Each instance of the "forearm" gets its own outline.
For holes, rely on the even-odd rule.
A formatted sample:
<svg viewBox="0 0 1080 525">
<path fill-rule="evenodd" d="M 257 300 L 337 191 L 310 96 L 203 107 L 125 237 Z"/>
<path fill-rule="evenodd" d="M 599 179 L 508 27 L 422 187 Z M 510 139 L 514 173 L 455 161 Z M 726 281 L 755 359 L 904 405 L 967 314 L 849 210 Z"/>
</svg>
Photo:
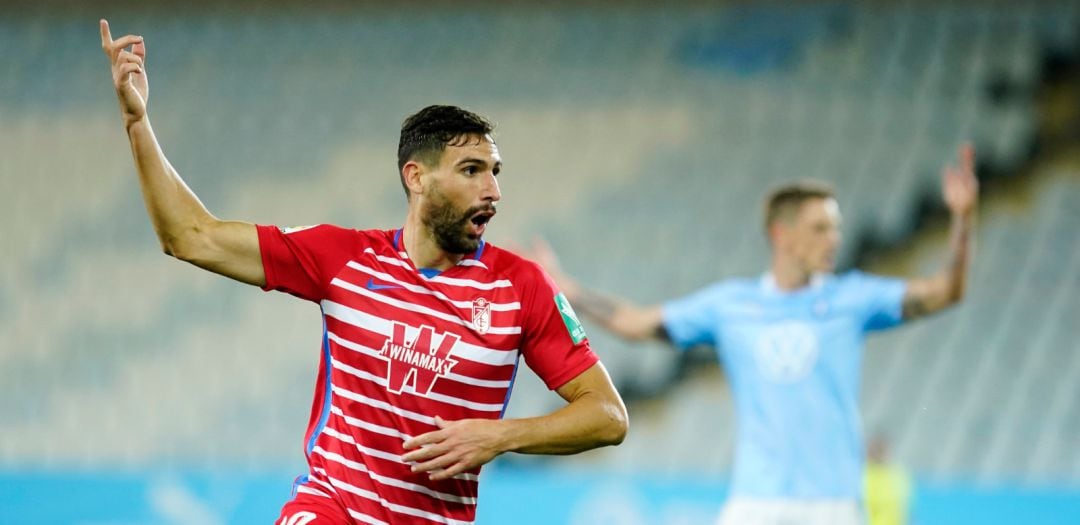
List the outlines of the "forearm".
<svg viewBox="0 0 1080 525">
<path fill-rule="evenodd" d="M 624 339 L 636 341 L 653 338 L 668 339 L 662 325 L 662 316 L 658 307 L 642 307 L 625 300 L 584 288 L 575 282 L 567 280 L 568 284 L 564 289 L 568 299 L 578 313 L 599 324 L 607 330 Z"/>
<path fill-rule="evenodd" d="M 620 444 L 625 436 L 628 424 L 625 409 L 619 401 L 604 400 L 600 395 L 586 394 L 573 402 L 550 414 L 540 417 L 506 420 L 502 451 L 531 454 L 568 455 L 600 447 Z"/>
<path fill-rule="evenodd" d="M 945 285 L 947 298 L 952 302 L 960 301 L 966 290 L 967 272 L 970 256 L 972 232 L 974 228 L 974 218 L 972 213 L 953 214 L 950 230 L 949 251 L 946 263 L 941 272 Z"/>
<path fill-rule="evenodd" d="M 973 219 L 970 214 L 953 214 L 951 221 L 948 245 L 945 261 L 940 269 L 932 279 L 933 283 L 933 290 L 928 295 L 926 308 L 931 311 L 935 311 L 958 302 L 963 296 L 965 291 L 967 269 L 969 260 L 970 240 Z"/>
<path fill-rule="evenodd" d="M 912 319 L 935 313 L 956 303 L 962 299 L 966 290 L 967 271 L 970 257 L 971 241 L 974 220 L 971 214 L 954 214 L 951 221 L 949 242 L 945 262 L 939 271 L 932 277 L 924 279 L 913 279 L 909 281 L 903 304 L 903 314 L 905 319 Z"/>
<path fill-rule="evenodd" d="M 169 163 L 157 141 L 148 118 L 144 118 L 127 124 L 127 130 L 146 208 L 155 231 L 165 253 L 176 256 L 182 255 L 187 234 L 198 232 L 214 219 Z"/>
</svg>

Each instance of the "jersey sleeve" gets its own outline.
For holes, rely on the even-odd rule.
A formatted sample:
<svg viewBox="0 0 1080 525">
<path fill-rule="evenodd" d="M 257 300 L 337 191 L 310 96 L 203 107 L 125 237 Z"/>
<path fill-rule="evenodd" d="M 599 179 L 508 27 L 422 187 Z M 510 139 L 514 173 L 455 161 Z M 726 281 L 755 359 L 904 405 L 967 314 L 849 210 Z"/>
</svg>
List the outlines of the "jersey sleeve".
<svg viewBox="0 0 1080 525">
<path fill-rule="evenodd" d="M 350 259 L 359 239 L 359 232 L 330 225 L 321 225 L 297 228 L 282 228 L 266 225 L 258 225 L 258 232 L 260 251 L 267 283 L 262 289 L 282 291 L 310 301 L 317 302 L 325 298 L 329 282 Z"/>
<path fill-rule="evenodd" d="M 673 343 L 680 349 L 685 350 L 695 345 L 702 344 L 708 344 L 715 345 L 717 340 L 716 332 L 719 322 L 716 305 L 723 300 L 724 293 L 722 285 L 717 284 L 681 298 L 670 301 L 662 305 L 663 327 Z"/>
<path fill-rule="evenodd" d="M 903 297 L 906 291 L 906 282 L 901 279 L 866 274 L 859 272 L 852 272 L 850 277 L 852 290 L 857 295 L 859 304 L 862 311 L 863 328 L 867 331 L 883 330 L 897 326 L 903 321 L 902 308 Z"/>
<path fill-rule="evenodd" d="M 584 329 L 569 303 L 550 278 L 538 267 L 530 263 L 531 275 L 522 294 L 522 354 L 529 368 L 535 372 L 550 390 L 556 390 L 600 361 L 592 350 Z"/>
</svg>

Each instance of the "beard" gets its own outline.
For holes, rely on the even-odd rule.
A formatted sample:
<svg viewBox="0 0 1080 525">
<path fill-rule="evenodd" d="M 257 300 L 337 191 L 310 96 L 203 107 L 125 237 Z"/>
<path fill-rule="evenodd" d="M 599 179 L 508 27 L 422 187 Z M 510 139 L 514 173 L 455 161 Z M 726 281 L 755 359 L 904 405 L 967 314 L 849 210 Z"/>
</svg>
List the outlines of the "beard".
<svg viewBox="0 0 1080 525">
<path fill-rule="evenodd" d="M 436 242 L 443 251 L 455 254 L 468 254 L 478 249 L 481 238 L 473 235 L 468 231 L 472 218 L 476 213 L 493 208 L 493 206 L 476 206 L 461 210 L 455 207 L 437 187 L 432 187 L 429 204 L 421 214 L 421 221 L 432 233 Z"/>
</svg>

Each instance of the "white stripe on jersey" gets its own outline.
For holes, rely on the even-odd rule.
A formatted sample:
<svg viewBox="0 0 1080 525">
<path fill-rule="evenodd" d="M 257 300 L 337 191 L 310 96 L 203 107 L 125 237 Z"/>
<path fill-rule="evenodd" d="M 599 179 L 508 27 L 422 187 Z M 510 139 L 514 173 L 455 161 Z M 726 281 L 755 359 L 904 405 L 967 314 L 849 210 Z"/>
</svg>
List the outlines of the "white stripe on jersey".
<svg viewBox="0 0 1080 525">
<path fill-rule="evenodd" d="M 356 442 L 352 436 L 338 431 L 327 425 L 324 430 L 324 434 L 343 442 L 354 446 L 360 452 L 364 455 L 404 465 L 409 465 L 401 459 L 401 455 L 369 447 L 364 446 Z"/>
<path fill-rule="evenodd" d="M 309 478 L 309 482 L 313 482 L 326 489 L 330 493 L 337 494 L 336 490 L 333 486 L 328 483 L 313 477 Z M 319 473 L 325 477 L 326 473 L 325 470 L 315 467 L 314 472 Z"/>
<path fill-rule="evenodd" d="M 501 388 L 509 388 L 512 383 L 508 380 L 492 380 L 478 379 L 458 374 L 452 372 L 442 377 L 462 383 L 480 387 Z M 328 338 L 344 348 L 375 358 L 384 359 L 386 358 L 378 351 L 363 345 L 358 344 L 343 338 L 328 330 L 327 331 Z M 459 356 L 458 352 L 450 355 L 453 356 Z"/>
<path fill-rule="evenodd" d="M 354 326 L 382 334 L 392 333 L 392 326 L 391 322 L 377 316 L 369 314 L 329 300 L 322 300 L 321 304 L 324 314 Z M 453 355 L 484 364 L 495 366 L 504 366 L 517 364 L 517 349 L 505 351 L 491 349 L 471 344 L 464 341 L 458 341 L 454 346 Z M 416 339 L 419 330 L 410 326 L 406 326 L 406 336 L 411 339 Z"/>
<path fill-rule="evenodd" d="M 411 439 L 411 436 L 396 429 L 361 420 L 347 415 L 337 406 L 331 404 L 331 413 L 343 418 L 348 425 L 375 433 L 397 438 L 403 440 Z"/>
<path fill-rule="evenodd" d="M 475 379 L 471 377 L 465 376 L 451 372 L 443 377 L 459 382 L 480 387 L 503 388 L 509 388 L 511 385 L 511 381 Z"/>
<path fill-rule="evenodd" d="M 418 313 L 432 316 L 452 323 L 456 323 L 476 331 L 475 325 L 458 317 L 428 307 L 389 297 L 366 289 L 338 278 L 333 278 L 331 284 L 382 303 Z M 521 334 L 521 326 L 507 327 L 499 327 L 491 326 L 486 333 L 497 335 L 506 335 Z"/>
<path fill-rule="evenodd" d="M 427 281 L 461 287 L 468 287 L 483 290 L 491 290 L 497 288 L 507 288 L 513 286 L 509 280 L 501 279 L 490 282 L 483 283 L 469 279 L 454 278 L 438 275 L 429 279 Z"/>
<path fill-rule="evenodd" d="M 352 401 L 358 402 L 374 408 L 390 412 L 396 415 L 433 426 L 436 426 L 434 418 L 429 416 L 396 407 L 384 401 L 373 399 L 344 389 L 336 385 L 332 385 L 332 390 L 334 394 L 343 397 Z"/>
<path fill-rule="evenodd" d="M 443 394 L 436 392 L 431 392 L 424 394 L 413 392 L 416 395 L 426 397 L 433 400 L 479 411 L 498 412 L 502 412 L 504 405 L 501 403 L 497 404 L 481 403 L 474 402 Z M 388 383 L 387 379 L 382 376 L 378 376 L 343 363 L 331 357 L 332 367 L 358 378 L 373 382 L 385 388 Z"/>
<path fill-rule="evenodd" d="M 376 502 L 385 508 L 393 512 L 422 518 L 449 525 L 470 525 L 474 522 L 467 522 L 453 519 L 419 509 L 389 502 L 375 493 L 368 490 L 357 487 L 346 482 L 327 476 L 332 485 L 353 494 Z"/>
<path fill-rule="evenodd" d="M 436 491 L 422 485 L 406 482 L 372 472 L 366 465 L 349 459 L 336 453 L 328 451 L 316 445 L 312 451 L 329 460 L 353 470 L 365 473 L 374 481 L 380 484 L 420 493 L 430 497 L 454 503 L 469 505 L 476 505 L 477 501 L 475 497 L 463 497 Z"/>
<path fill-rule="evenodd" d="M 349 508 L 346 508 L 349 514 L 352 518 L 367 524 L 372 525 L 389 525 L 388 523 L 377 519 Z"/>
<path fill-rule="evenodd" d="M 353 446 L 360 452 L 365 455 L 409 466 L 413 464 L 402 460 L 401 455 L 361 445 L 351 435 L 343 433 L 329 426 L 324 428 L 324 433 L 342 442 Z M 478 475 L 469 473 L 463 473 L 453 476 L 453 479 L 468 481 L 479 481 Z"/>
<path fill-rule="evenodd" d="M 463 266 L 475 266 L 487 269 L 489 268 L 486 265 L 480 261 L 476 259 L 462 259 L 456 264 Z"/>
<path fill-rule="evenodd" d="M 331 498 L 329 495 L 319 490 L 309 487 L 305 485 L 300 485 L 296 487 L 297 494 L 305 494 L 327 498 Z"/>
<path fill-rule="evenodd" d="M 377 254 L 371 247 L 365 248 L 364 252 L 373 255 L 378 260 L 385 263 L 397 266 L 411 270 L 413 270 L 412 266 L 402 260 Z M 398 255 L 401 255 L 400 251 Z"/>
<path fill-rule="evenodd" d="M 387 282 L 393 283 L 415 293 L 430 295 L 448 302 L 457 307 L 465 309 L 472 308 L 473 303 L 470 301 L 456 301 L 451 299 L 441 292 L 399 280 L 384 272 L 379 271 L 354 261 L 349 261 L 347 266 L 360 272 Z M 490 303 L 491 311 L 511 311 L 520 310 L 520 302 L 504 303 L 494 303 Z"/>
</svg>

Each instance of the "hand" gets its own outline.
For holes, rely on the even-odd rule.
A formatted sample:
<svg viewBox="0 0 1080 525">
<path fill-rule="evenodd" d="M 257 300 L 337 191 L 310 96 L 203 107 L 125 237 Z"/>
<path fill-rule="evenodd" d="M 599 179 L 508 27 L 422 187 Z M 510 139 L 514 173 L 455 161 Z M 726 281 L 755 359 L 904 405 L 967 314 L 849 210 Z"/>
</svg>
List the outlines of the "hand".
<svg viewBox="0 0 1080 525">
<path fill-rule="evenodd" d="M 978 182 L 975 176 L 975 153 L 972 144 L 965 144 L 960 148 L 958 158 L 959 166 L 948 165 L 943 168 L 942 175 L 942 188 L 944 200 L 951 213 L 955 215 L 967 215 L 974 211 L 978 198 Z"/>
<path fill-rule="evenodd" d="M 502 447 L 502 431 L 505 427 L 502 420 L 468 419 L 448 422 L 437 416 L 435 421 L 440 430 L 431 432 L 406 440 L 403 446 L 407 450 L 414 450 L 401 457 L 406 462 L 418 462 L 412 468 L 412 472 L 428 472 L 430 480 L 444 480 L 487 463 L 504 451 Z"/>
<path fill-rule="evenodd" d="M 100 22 L 100 28 L 103 50 L 110 61 L 114 85 L 120 104 L 126 126 L 145 117 L 148 98 L 148 82 L 144 67 L 146 51 L 142 36 L 126 35 L 116 40 L 112 39 L 108 23 L 103 18 Z M 131 51 L 126 50 L 130 45 Z"/>
</svg>

